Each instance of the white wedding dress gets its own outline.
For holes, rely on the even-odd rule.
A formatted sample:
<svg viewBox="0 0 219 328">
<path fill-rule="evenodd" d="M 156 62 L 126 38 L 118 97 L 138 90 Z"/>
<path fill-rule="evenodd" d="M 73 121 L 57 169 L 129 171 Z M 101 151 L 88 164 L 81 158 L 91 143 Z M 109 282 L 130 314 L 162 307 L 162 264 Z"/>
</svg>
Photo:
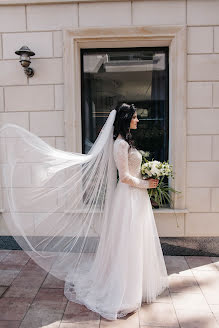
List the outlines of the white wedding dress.
<svg viewBox="0 0 219 328">
<path fill-rule="evenodd" d="M 129 147 L 128 143 L 119 135 L 114 143 L 113 150 L 114 158 L 119 174 L 119 180 L 115 191 L 110 213 L 109 224 L 107 231 L 102 234 L 93 264 L 89 272 L 72 283 L 66 281 L 64 292 L 66 297 L 70 300 L 84 305 L 89 309 L 100 314 L 103 317 L 109 320 L 115 320 L 126 315 L 140 307 L 142 302 L 152 303 L 161 292 L 169 287 L 168 277 L 150 200 L 147 189 L 149 186 L 149 182 L 142 179 L 140 168 L 141 168 L 142 155 L 137 149 Z"/>
</svg>

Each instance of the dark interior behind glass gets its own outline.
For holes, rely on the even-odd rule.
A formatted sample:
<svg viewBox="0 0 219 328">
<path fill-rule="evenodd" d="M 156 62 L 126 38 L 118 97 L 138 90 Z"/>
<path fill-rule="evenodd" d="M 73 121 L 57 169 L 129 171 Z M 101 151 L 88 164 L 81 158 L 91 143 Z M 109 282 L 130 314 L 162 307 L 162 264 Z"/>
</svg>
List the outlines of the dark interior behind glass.
<svg viewBox="0 0 219 328">
<path fill-rule="evenodd" d="M 168 47 L 162 47 L 150 48 L 95 49 L 81 49 L 82 103 L 82 152 L 87 153 L 98 135 L 111 110 L 115 107 L 118 102 L 134 103 L 137 108 L 137 112 L 139 121 L 137 130 L 131 130 L 136 141 L 137 148 L 147 152 L 149 161 L 153 158 L 161 161 L 168 160 L 169 134 L 169 87 L 169 65 L 168 58 L 169 56 Z"/>
</svg>

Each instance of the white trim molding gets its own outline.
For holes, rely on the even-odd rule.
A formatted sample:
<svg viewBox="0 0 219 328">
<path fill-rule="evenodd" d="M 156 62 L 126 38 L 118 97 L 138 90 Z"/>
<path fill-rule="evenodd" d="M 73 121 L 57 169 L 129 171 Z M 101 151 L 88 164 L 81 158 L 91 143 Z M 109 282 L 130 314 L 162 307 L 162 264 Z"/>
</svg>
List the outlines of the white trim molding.
<svg viewBox="0 0 219 328">
<path fill-rule="evenodd" d="M 43 4 L 41 5 L 48 4 L 61 4 L 76 3 L 85 2 L 83 3 L 90 2 L 102 2 L 103 0 L 0 0 L 0 6 L 3 5 L 34 5 Z M 106 2 L 117 2 L 126 1 L 128 0 L 104 0 Z"/>
<path fill-rule="evenodd" d="M 89 48 L 155 47 L 169 46 L 169 106 L 170 118 L 169 133 L 170 131 L 169 161 L 173 166 L 175 174 L 175 179 L 171 182 L 172 187 L 182 192 L 179 194 L 173 194 L 174 208 L 185 210 L 185 194 L 186 172 L 186 66 L 186 27 L 179 25 L 163 26 L 133 26 L 110 28 L 97 27 L 95 28 L 87 28 L 67 29 L 63 31 L 64 63 L 64 108 L 66 151 L 81 152 L 82 147 L 81 140 L 81 73 L 80 69 L 81 65 L 80 49 Z"/>
</svg>

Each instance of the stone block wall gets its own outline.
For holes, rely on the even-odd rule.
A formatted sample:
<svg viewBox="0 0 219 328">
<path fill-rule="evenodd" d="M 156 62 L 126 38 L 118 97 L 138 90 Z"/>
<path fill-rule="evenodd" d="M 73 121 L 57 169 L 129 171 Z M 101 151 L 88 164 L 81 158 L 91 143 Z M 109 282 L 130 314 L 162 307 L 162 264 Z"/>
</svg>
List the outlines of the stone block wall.
<svg viewBox="0 0 219 328">
<path fill-rule="evenodd" d="M 163 26 L 168 25 L 182 25 L 187 27 L 187 130 L 186 195 L 186 207 L 190 213 L 184 215 L 184 236 L 219 236 L 219 14 L 219 1 L 211 0 L 168 0 L 84 2 L 78 2 L 42 4 L 28 4 L 19 0 L 13 5 L 13 0 L 8 0 L 8 5 L 0 5 L 0 123 L 10 122 L 20 125 L 34 133 L 53 146 L 65 150 L 64 136 L 63 61 L 63 50 L 62 29 L 66 28 L 87 27 L 95 27 L 157 25 Z M 26 43 L 37 55 L 33 57 L 31 65 L 35 71 L 33 78 L 27 79 L 14 52 Z M 0 233 L 3 227 L 0 219 Z M 174 230 L 169 234 L 174 237 Z"/>
</svg>

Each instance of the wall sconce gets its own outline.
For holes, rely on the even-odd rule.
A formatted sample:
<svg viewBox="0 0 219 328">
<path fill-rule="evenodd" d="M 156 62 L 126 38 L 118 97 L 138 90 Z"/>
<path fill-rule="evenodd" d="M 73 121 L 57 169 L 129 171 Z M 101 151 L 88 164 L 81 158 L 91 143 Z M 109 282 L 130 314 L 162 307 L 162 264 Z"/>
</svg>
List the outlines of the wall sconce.
<svg viewBox="0 0 219 328">
<path fill-rule="evenodd" d="M 16 54 L 20 56 L 20 62 L 22 66 L 23 68 L 24 66 L 24 70 L 25 74 L 29 77 L 32 77 L 34 74 L 34 70 L 31 68 L 29 66 L 31 62 L 30 60 L 30 56 L 34 56 L 36 54 L 30 50 L 27 46 L 22 46 L 19 50 L 15 51 L 15 55 Z"/>
</svg>

